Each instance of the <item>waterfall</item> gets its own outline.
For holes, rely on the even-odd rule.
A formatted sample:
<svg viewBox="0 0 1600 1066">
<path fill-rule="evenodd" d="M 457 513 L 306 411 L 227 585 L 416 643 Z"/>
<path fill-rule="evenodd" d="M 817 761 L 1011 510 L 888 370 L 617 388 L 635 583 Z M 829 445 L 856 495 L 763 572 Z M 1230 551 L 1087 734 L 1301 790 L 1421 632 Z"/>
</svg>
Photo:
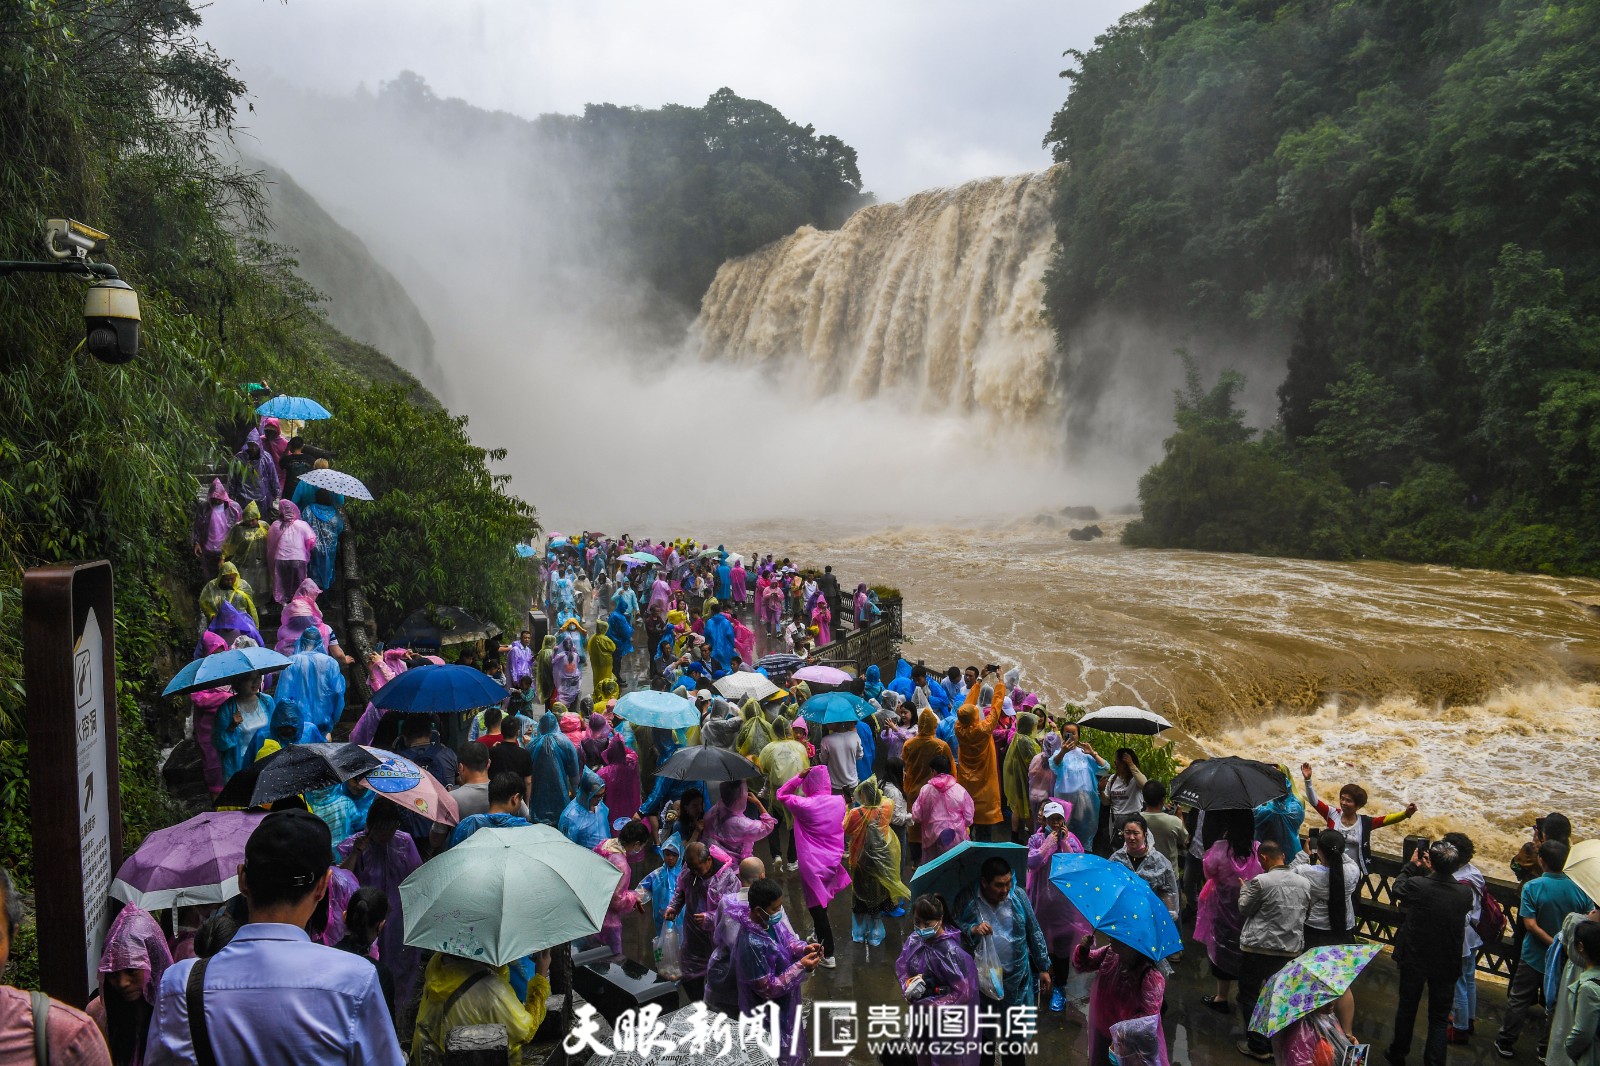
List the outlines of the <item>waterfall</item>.
<svg viewBox="0 0 1600 1066">
<path fill-rule="evenodd" d="M 861 208 L 839 230 L 821 231 L 808 226 L 747 256 L 724 263 L 704 297 L 689 341 L 702 358 L 799 373 L 816 394 L 839 392 L 862 398 L 891 393 L 912 399 L 922 410 L 985 411 L 1008 422 L 1043 420 L 1060 411 L 1055 340 L 1043 311 L 1044 279 L 1055 239 L 1049 205 L 1057 168 L 1022 176 L 984 179 L 916 194 L 904 201 Z"/>
</svg>

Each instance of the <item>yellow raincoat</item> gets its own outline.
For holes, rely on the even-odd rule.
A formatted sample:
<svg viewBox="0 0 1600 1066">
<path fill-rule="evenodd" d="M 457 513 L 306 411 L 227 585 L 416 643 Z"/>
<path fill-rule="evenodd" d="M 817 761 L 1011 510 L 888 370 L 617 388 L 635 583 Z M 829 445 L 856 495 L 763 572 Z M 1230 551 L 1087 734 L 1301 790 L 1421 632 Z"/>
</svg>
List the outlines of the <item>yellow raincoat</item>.
<svg viewBox="0 0 1600 1066">
<path fill-rule="evenodd" d="M 445 1040 L 450 1029 L 463 1025 L 504 1024 L 510 1045 L 510 1062 L 521 1062 L 521 1047 L 532 1039 L 544 1020 L 550 989 L 549 978 L 535 974 L 529 982 L 527 1001 L 519 1004 L 512 990 L 506 966 L 490 967 L 486 964 L 439 952 L 427 964 L 422 998 L 418 1009 L 410 1060 L 413 1066 L 443 1066 Z M 463 982 L 486 968 L 491 975 L 475 984 L 452 1005 L 448 1018 L 441 1016 L 445 1003 Z"/>
</svg>

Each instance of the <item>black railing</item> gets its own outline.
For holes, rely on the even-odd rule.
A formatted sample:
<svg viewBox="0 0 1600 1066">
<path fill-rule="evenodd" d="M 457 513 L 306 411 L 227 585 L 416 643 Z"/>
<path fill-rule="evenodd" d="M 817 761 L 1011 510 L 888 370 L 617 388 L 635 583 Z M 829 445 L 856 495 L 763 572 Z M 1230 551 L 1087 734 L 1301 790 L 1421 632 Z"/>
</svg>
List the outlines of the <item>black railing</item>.
<svg viewBox="0 0 1600 1066">
<path fill-rule="evenodd" d="M 1400 857 L 1375 852 L 1356 898 L 1357 931 L 1363 938 L 1390 945 L 1401 922 L 1400 910 L 1392 888 L 1404 865 Z M 1489 877 L 1485 890 L 1499 902 L 1506 915 L 1506 932 L 1497 943 L 1485 944 L 1478 960 L 1478 971 L 1509 979 L 1515 957 L 1511 935 L 1519 923 L 1520 886 L 1513 882 Z"/>
<path fill-rule="evenodd" d="M 813 654 L 816 661 L 828 663 L 853 663 L 861 673 L 870 665 L 877 665 L 888 680 L 893 677 L 900 641 L 903 637 L 902 622 L 902 600 L 895 598 L 881 603 L 882 614 L 876 621 L 865 627 L 841 632 L 834 641 L 815 650 Z"/>
</svg>

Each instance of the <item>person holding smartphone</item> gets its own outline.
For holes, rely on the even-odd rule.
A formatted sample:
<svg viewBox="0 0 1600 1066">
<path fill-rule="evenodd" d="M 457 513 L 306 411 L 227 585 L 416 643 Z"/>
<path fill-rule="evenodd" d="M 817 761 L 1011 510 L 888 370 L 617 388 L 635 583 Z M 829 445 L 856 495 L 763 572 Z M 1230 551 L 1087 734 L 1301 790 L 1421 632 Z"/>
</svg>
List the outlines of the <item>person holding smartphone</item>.
<svg viewBox="0 0 1600 1066">
<path fill-rule="evenodd" d="M 1069 809 L 1068 829 L 1079 839 L 1086 851 L 1093 851 L 1100 818 L 1100 798 L 1099 778 L 1110 771 L 1109 763 L 1095 751 L 1092 745 L 1080 741 L 1078 726 L 1072 722 L 1061 725 L 1062 746 L 1050 762 L 1055 776 L 1054 795 Z"/>
</svg>

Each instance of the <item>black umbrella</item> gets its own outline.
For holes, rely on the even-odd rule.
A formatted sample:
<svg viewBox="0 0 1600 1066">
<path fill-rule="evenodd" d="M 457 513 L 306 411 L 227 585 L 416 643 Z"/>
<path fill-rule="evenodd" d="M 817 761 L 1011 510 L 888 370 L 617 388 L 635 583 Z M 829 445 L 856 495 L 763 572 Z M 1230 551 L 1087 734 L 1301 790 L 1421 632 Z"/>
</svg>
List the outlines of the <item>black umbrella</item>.
<svg viewBox="0 0 1600 1066">
<path fill-rule="evenodd" d="M 410 647 L 423 650 L 435 650 L 448 645 L 473 642 L 499 636 L 502 631 L 497 624 L 480 619 L 460 607 L 446 606 L 429 609 L 419 609 L 408 615 L 399 628 L 388 640 L 390 647 Z"/>
<path fill-rule="evenodd" d="M 1175 777 L 1171 784 L 1171 798 L 1174 803 L 1206 810 L 1249 810 L 1287 795 L 1288 787 L 1283 772 L 1275 766 L 1267 763 L 1230 756 L 1196 761 Z"/>
<path fill-rule="evenodd" d="M 381 765 L 379 760 L 359 745 L 350 743 L 309 743 L 293 745 L 252 763 L 231 777 L 213 804 L 218 808 L 246 808 L 269 805 L 279 800 L 364 776 Z"/>
<path fill-rule="evenodd" d="M 760 777 L 761 771 L 749 761 L 726 749 L 696 745 L 682 748 L 656 769 L 656 776 L 691 781 L 723 782 Z"/>
<path fill-rule="evenodd" d="M 791 673 L 805 664 L 804 658 L 790 653 L 776 653 L 765 656 L 756 662 L 755 667 L 773 673 Z"/>
</svg>

